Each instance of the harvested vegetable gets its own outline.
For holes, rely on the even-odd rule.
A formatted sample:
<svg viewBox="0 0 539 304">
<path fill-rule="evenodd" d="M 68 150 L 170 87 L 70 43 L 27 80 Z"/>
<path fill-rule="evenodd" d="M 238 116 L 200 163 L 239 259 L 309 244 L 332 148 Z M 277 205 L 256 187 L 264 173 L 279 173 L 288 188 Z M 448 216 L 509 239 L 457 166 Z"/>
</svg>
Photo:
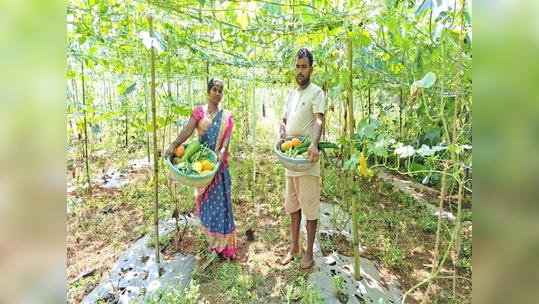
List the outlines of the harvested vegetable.
<svg viewBox="0 0 539 304">
<path fill-rule="evenodd" d="M 175 151 L 175 155 L 177 158 L 181 158 L 183 155 L 185 151 L 185 147 L 182 145 L 181 145 L 177 147 Z"/>
<path fill-rule="evenodd" d="M 195 141 L 191 142 L 185 151 L 180 160 L 182 162 L 186 161 L 187 160 L 198 151 L 200 150 L 201 145 L 199 141 L 197 140 L 193 140 Z"/>
<path fill-rule="evenodd" d="M 195 162 L 194 164 L 193 162 L 192 169 L 192 170 L 196 170 L 199 173 L 203 171 L 202 168 L 202 163 L 200 162 Z"/>
</svg>

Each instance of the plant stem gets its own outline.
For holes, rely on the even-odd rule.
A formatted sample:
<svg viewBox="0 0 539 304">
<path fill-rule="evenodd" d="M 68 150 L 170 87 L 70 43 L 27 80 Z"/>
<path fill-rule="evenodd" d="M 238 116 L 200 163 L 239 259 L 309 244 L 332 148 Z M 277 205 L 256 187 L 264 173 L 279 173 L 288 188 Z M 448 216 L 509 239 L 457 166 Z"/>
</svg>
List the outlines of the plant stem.
<svg viewBox="0 0 539 304">
<path fill-rule="evenodd" d="M 440 199 L 438 219 L 438 223 L 436 237 L 434 253 L 432 272 L 431 276 L 433 276 L 437 266 L 437 258 L 440 241 L 441 219 L 442 219 L 443 205 L 445 194 L 445 190 L 446 174 L 448 167 L 448 162 L 444 162 L 444 169 L 442 177 L 442 185 Z M 428 299 L 428 295 L 432 286 L 431 281 L 430 281 L 426 292 L 422 302 L 424 302 Z"/>
</svg>

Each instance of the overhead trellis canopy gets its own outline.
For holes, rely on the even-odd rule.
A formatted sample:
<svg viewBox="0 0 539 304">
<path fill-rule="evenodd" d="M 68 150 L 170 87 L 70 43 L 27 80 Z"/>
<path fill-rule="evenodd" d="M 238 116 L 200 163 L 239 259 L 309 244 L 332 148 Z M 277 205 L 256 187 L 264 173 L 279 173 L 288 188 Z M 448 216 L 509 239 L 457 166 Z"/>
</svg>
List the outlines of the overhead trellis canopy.
<svg viewBox="0 0 539 304">
<path fill-rule="evenodd" d="M 355 3 L 325 0 L 307 2 L 295 0 L 271 1 L 188 1 L 153 0 L 126 2 L 95 0 L 85 1 L 72 0 L 68 5 L 68 15 L 74 15 L 72 23 L 79 37 L 70 43 L 68 55 L 84 57 L 104 64 L 113 58 L 129 58 L 132 51 L 141 48 L 140 33 L 148 30 L 146 16 L 154 16 L 156 38 L 162 46 L 162 52 L 175 61 L 174 65 L 181 68 L 196 62 L 239 69 L 238 74 L 245 74 L 244 69 L 261 69 L 267 72 L 263 79 L 271 81 L 292 82 L 291 70 L 296 49 L 303 47 L 310 48 L 315 56 L 315 66 L 320 70 L 340 71 L 345 65 L 345 40 L 351 39 L 355 49 L 353 78 L 369 78 L 368 82 L 355 88 L 378 84 L 404 88 L 424 76 L 440 58 L 439 45 L 445 42 L 445 48 L 454 54 L 448 58 L 448 69 L 455 66 L 456 34 L 452 34 L 452 41 L 438 41 L 443 28 L 439 26 L 434 28 L 435 22 L 446 21 L 446 27 L 456 33 L 459 25 L 448 19 L 451 12 L 455 13 L 459 8 L 452 5 L 435 7 L 439 2 L 425 1 L 415 8 L 412 3 L 367 1 Z M 334 87 L 344 78 L 329 72 L 316 75 Z M 467 33 L 464 49 L 470 53 L 469 60 L 463 60 L 463 69 L 471 72 L 471 37 Z M 80 50 L 86 39 L 93 40 L 93 46 Z M 101 53 L 97 46 L 109 49 Z M 433 10 L 436 20 L 430 20 Z M 467 88 L 463 87 L 461 92 L 466 92 Z"/>
</svg>

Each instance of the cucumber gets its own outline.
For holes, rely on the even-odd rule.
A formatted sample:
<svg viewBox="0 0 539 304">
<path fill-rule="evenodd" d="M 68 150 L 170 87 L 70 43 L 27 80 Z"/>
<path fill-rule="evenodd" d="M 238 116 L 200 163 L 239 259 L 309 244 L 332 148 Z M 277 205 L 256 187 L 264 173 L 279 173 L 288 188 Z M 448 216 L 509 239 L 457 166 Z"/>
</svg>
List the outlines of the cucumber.
<svg viewBox="0 0 539 304">
<path fill-rule="evenodd" d="M 193 140 L 195 141 L 191 142 L 180 159 L 180 162 L 183 162 L 187 160 L 192 156 L 200 149 L 201 145 L 199 141 L 197 140 Z"/>
<path fill-rule="evenodd" d="M 306 140 L 299 145 L 295 147 L 296 150 L 302 148 L 306 147 L 308 148 L 311 143 L 311 140 Z"/>
</svg>

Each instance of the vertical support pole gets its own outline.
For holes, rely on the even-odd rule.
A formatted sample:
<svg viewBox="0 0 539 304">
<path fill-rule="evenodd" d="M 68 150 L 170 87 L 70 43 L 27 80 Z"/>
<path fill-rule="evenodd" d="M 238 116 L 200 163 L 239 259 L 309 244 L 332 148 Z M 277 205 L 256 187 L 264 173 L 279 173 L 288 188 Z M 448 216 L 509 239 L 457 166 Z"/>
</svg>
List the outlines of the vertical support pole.
<svg viewBox="0 0 539 304">
<path fill-rule="evenodd" d="M 252 105 L 252 125 L 253 131 L 252 135 L 253 161 L 253 182 L 256 181 L 256 149 L 255 151 L 256 136 L 256 86 L 255 69 L 253 65 L 252 70 L 252 87 L 253 96 Z"/>
<path fill-rule="evenodd" d="M 84 114 L 84 133 L 85 137 L 84 144 L 84 151 L 86 170 L 86 174 L 88 185 L 89 192 L 91 195 L 92 191 L 92 185 L 90 172 L 89 165 L 88 140 L 87 123 L 87 111 L 85 93 L 85 87 L 84 64 L 84 60 L 81 60 L 81 73 L 82 91 L 82 95 Z"/>
<path fill-rule="evenodd" d="M 355 175 L 351 169 L 350 180 L 351 178 L 351 191 L 349 192 L 352 198 L 352 211 L 353 223 L 354 257 L 355 263 L 354 267 L 355 279 L 359 281 L 361 279 L 360 270 L 359 242 L 358 237 L 358 225 L 356 200 L 358 195 L 357 186 L 354 180 Z M 355 148 L 354 139 L 353 95 L 352 80 L 352 43 L 349 36 L 347 42 L 347 46 L 348 70 L 350 71 L 349 80 L 347 87 L 348 103 L 348 116 L 350 140 L 350 158 L 354 153 Z"/>
<path fill-rule="evenodd" d="M 153 141 L 154 169 L 154 177 L 153 175 L 154 183 L 154 220 L 155 242 L 155 247 L 156 263 L 159 264 L 160 263 L 159 254 L 159 242 L 158 219 L 158 188 L 159 182 L 158 177 L 158 157 L 157 150 L 156 111 L 155 86 L 155 56 L 154 47 L 152 46 L 150 50 L 151 56 L 151 95 L 152 109 Z M 150 29 L 150 37 L 154 38 L 153 37 L 153 17 L 148 17 Z"/>
</svg>

